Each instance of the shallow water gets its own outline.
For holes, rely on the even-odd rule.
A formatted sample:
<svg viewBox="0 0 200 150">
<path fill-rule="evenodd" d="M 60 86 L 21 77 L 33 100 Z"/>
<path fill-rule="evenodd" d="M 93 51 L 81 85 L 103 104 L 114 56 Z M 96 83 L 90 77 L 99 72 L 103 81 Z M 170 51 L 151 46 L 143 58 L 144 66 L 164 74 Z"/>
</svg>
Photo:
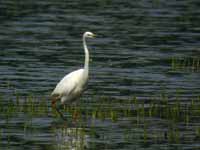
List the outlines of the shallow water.
<svg viewBox="0 0 200 150">
<path fill-rule="evenodd" d="M 199 96 L 200 86 L 200 66 L 198 62 L 200 58 L 199 42 L 200 38 L 200 4 L 198 0 L 166 1 L 126 1 L 118 0 L 114 2 L 110 0 L 80 1 L 65 1 L 61 0 L 55 1 L 51 0 L 35 1 L 29 0 L 25 1 L 3 0 L 0 5 L 0 92 L 3 97 L 1 101 L 5 104 L 8 99 L 15 99 L 14 93 L 18 93 L 23 96 L 34 95 L 39 101 L 41 97 L 48 97 L 58 81 L 66 74 L 83 66 L 84 56 L 82 45 L 82 34 L 86 31 L 91 31 L 98 35 L 96 39 L 88 39 L 87 43 L 89 47 L 91 59 L 90 64 L 90 77 L 88 89 L 81 98 L 84 109 L 93 111 L 93 105 L 101 103 L 101 97 L 112 100 L 111 105 L 104 104 L 103 108 L 115 108 L 129 110 L 128 102 L 135 96 L 146 103 L 148 108 L 151 97 L 159 97 L 161 93 L 166 93 L 172 102 L 179 92 L 180 103 L 190 103 L 192 98 Z M 0 125 L 3 137 L 1 141 L 0 148 L 9 146 L 13 149 L 57 149 L 72 148 L 83 149 L 82 145 L 87 148 L 92 149 L 172 149 L 180 148 L 185 149 L 200 148 L 199 142 L 189 140 L 196 132 L 194 128 L 200 125 L 199 117 L 192 119 L 189 125 L 178 125 L 182 139 L 178 142 L 170 142 L 166 140 L 155 142 L 152 138 L 158 139 L 161 135 L 165 140 L 165 128 L 167 119 L 144 117 L 149 122 L 148 131 L 158 129 L 156 136 L 150 133 L 148 142 L 144 142 L 144 125 L 135 124 L 137 117 L 133 114 L 129 116 L 120 114 L 121 109 L 117 111 L 119 119 L 115 121 L 106 117 L 102 119 L 89 117 L 82 120 L 75 125 L 69 121 L 67 127 L 63 121 L 51 115 L 51 107 L 47 115 L 35 116 L 31 119 L 32 127 L 25 132 L 24 125 L 30 126 L 28 116 L 23 113 L 17 113 L 17 117 L 13 117 L 6 125 L 5 114 L 1 114 L 1 120 Z M 186 59 L 186 68 L 182 60 L 182 67 L 172 68 L 172 60 L 174 59 Z M 119 106 L 115 99 L 121 99 Z M 194 58 L 198 60 L 193 63 Z"/>
</svg>

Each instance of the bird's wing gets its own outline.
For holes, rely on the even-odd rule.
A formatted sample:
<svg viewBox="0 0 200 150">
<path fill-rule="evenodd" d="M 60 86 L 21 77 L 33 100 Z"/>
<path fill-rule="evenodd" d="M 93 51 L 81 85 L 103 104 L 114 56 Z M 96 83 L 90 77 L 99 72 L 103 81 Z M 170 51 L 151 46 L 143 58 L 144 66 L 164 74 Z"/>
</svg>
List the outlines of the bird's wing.
<svg viewBox="0 0 200 150">
<path fill-rule="evenodd" d="M 63 95 L 69 95 L 78 85 L 82 76 L 84 70 L 83 69 L 79 69 L 79 70 L 74 71 L 65 76 L 57 85 L 56 87 L 52 93 L 52 95 L 58 95 L 56 94 Z"/>
</svg>

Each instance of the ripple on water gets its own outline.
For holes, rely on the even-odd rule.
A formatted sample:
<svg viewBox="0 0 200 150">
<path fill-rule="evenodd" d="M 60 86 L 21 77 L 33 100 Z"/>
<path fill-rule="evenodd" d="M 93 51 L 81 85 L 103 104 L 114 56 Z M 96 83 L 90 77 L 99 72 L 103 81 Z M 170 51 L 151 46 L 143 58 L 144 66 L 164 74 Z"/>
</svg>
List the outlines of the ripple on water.
<svg viewBox="0 0 200 150">
<path fill-rule="evenodd" d="M 29 114 L 22 112 L 8 120 L 6 119 L 7 113 L 11 113 L 9 108 L 0 115 L 0 141 L 0 148 L 21 149 L 22 145 L 26 149 L 48 149 L 79 148 L 83 150 L 83 146 L 90 149 L 142 149 L 146 148 L 153 149 L 174 149 L 178 148 L 191 149 L 199 147 L 197 134 L 200 133 L 197 111 L 191 115 L 185 106 L 199 95 L 200 88 L 199 71 L 192 71 L 192 58 L 199 58 L 199 2 L 195 0 L 171 1 L 98 1 L 67 1 L 42 0 L 16 2 L 12 0 L 0 1 L 0 94 L 6 99 L 1 101 L 6 104 L 8 99 L 14 98 L 13 93 L 19 93 L 23 95 L 34 95 L 38 97 L 48 97 L 58 81 L 66 74 L 83 66 L 84 58 L 84 52 L 82 46 L 82 34 L 86 31 L 91 31 L 97 34 L 97 38 L 87 41 L 91 56 L 89 87 L 81 99 L 84 106 L 83 118 L 75 126 L 72 122 L 67 128 L 64 122 L 51 115 L 29 118 Z M 158 100 L 163 93 L 167 93 L 173 111 L 179 110 L 179 106 L 173 105 L 178 96 L 185 112 L 175 115 L 185 115 L 185 120 L 181 122 L 174 122 L 168 118 L 162 118 L 162 112 L 167 110 L 163 107 L 158 115 L 143 118 L 146 122 L 139 122 L 137 112 L 141 115 L 143 110 L 128 103 L 135 95 L 141 102 L 145 101 L 145 115 L 150 113 L 148 109 L 150 108 L 152 99 Z M 179 70 L 173 69 L 171 60 L 175 58 L 187 59 L 188 64 Z M 103 98 L 107 98 L 107 102 L 113 106 L 102 104 Z M 1 104 L 0 110 L 6 106 Z M 180 135 L 179 142 L 176 136 Z M 69 118 L 71 118 L 71 114 L 67 114 Z M 91 114 L 88 118 L 86 113 Z M 100 111 L 95 108 L 100 107 Z"/>
</svg>

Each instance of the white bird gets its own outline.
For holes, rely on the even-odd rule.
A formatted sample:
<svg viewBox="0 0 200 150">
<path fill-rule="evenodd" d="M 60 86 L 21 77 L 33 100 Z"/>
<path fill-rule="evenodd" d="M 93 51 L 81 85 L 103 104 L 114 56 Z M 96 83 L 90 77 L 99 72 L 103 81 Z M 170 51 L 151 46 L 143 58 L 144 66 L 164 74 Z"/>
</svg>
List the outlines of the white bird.
<svg viewBox="0 0 200 150">
<path fill-rule="evenodd" d="M 84 68 L 74 71 L 66 75 L 56 86 L 54 90 L 51 95 L 52 105 L 52 107 L 56 109 L 59 114 L 63 117 L 56 106 L 56 102 L 60 100 L 61 101 L 61 105 L 63 105 L 66 103 L 71 103 L 80 97 L 86 87 L 87 81 L 88 81 L 89 65 L 89 52 L 86 43 L 86 38 L 94 38 L 95 36 L 96 35 L 90 32 L 85 32 L 83 35 L 83 44 L 85 55 L 85 61 Z"/>
</svg>

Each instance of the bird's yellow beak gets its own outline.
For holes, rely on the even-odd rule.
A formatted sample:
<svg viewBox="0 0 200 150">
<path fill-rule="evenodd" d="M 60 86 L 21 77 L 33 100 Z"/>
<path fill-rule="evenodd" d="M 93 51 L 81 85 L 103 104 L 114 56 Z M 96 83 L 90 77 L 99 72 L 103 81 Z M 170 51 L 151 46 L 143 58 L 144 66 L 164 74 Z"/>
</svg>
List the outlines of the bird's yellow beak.
<svg viewBox="0 0 200 150">
<path fill-rule="evenodd" d="M 96 36 L 96 34 L 93 34 L 92 37 L 95 38 Z"/>
</svg>

